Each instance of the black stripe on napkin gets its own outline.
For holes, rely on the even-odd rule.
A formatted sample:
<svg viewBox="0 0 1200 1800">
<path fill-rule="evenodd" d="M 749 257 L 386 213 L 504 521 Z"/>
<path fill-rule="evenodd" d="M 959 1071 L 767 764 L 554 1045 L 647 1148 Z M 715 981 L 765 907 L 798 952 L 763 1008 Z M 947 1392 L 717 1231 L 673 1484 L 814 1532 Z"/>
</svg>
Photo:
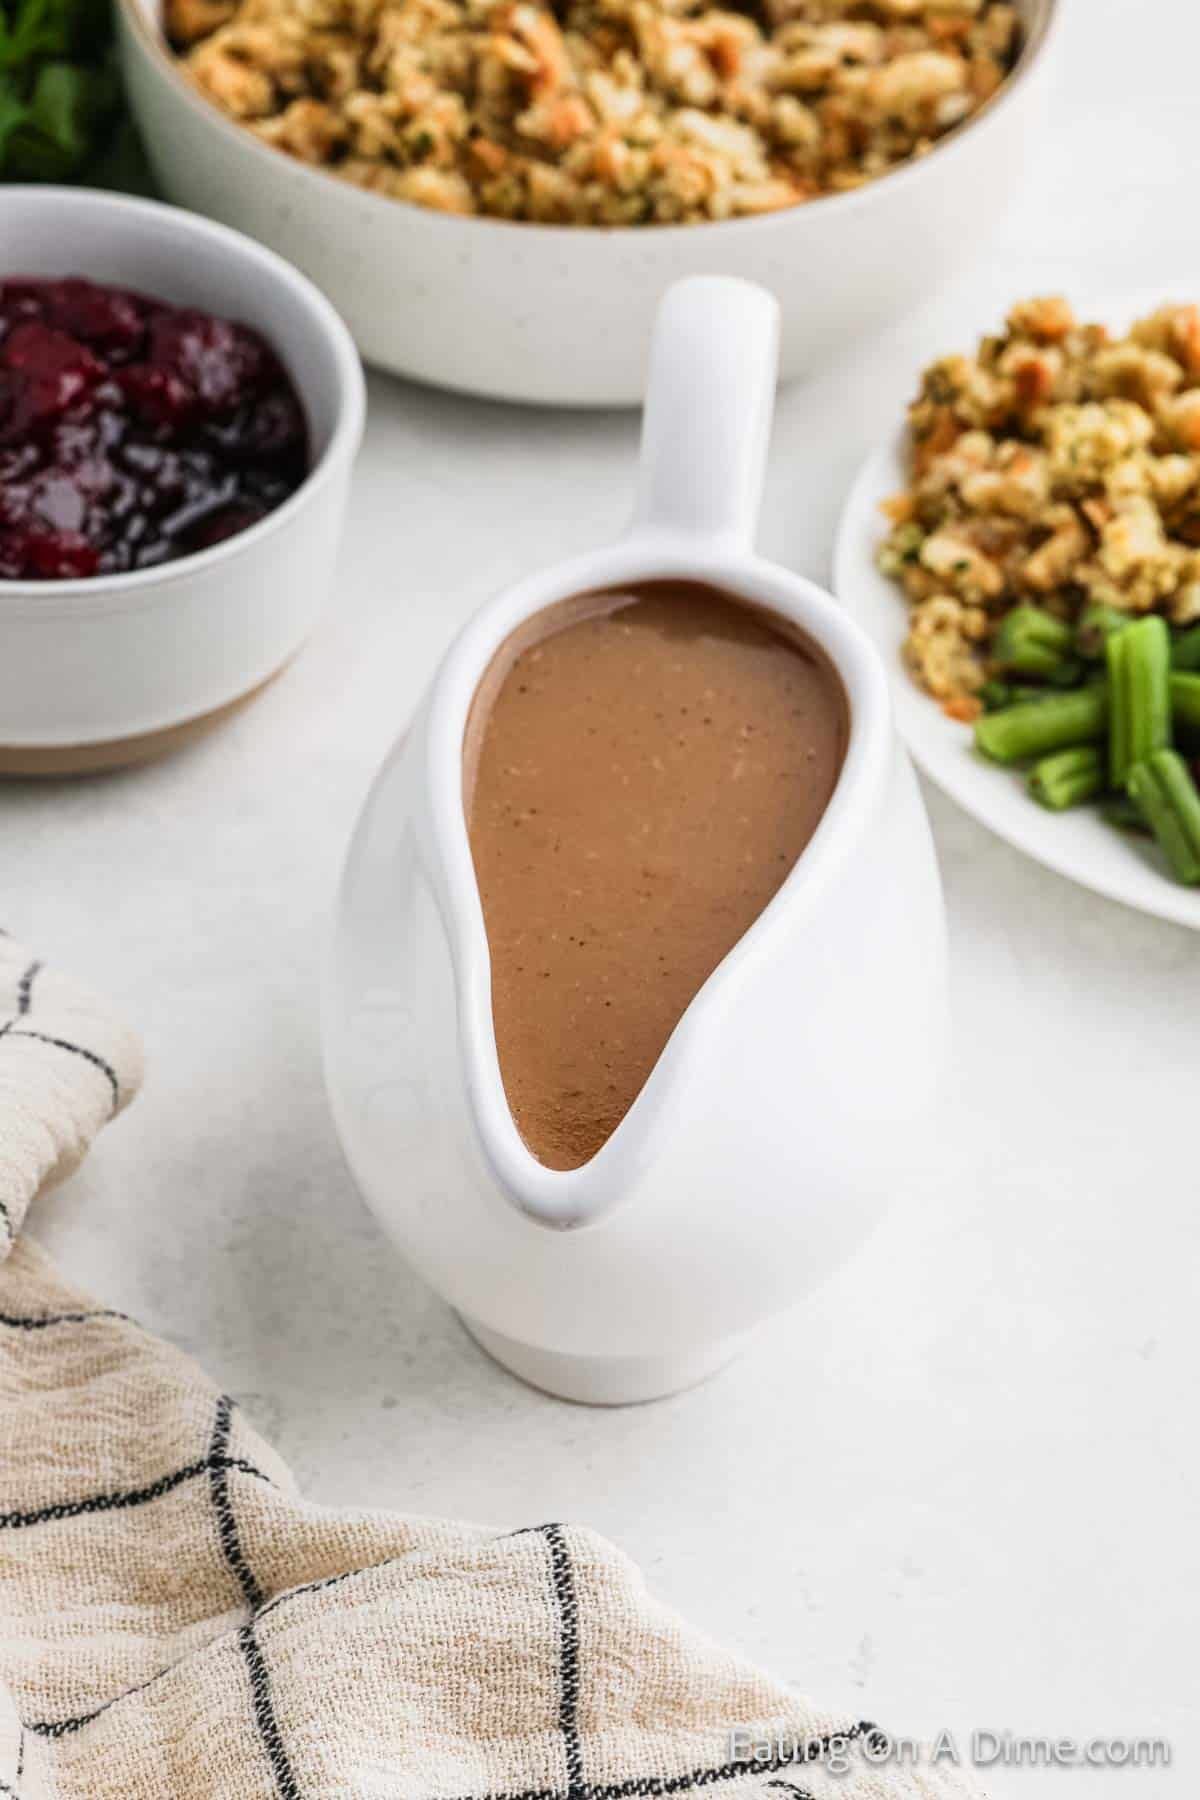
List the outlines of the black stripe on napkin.
<svg viewBox="0 0 1200 1800">
<path fill-rule="evenodd" d="M 578 1608 L 573 1569 L 563 1527 L 557 1523 L 549 1523 L 540 1528 L 549 1550 L 551 1577 L 559 1621 L 559 1726 L 563 1739 L 568 1782 L 567 1800 L 578 1800 L 589 1791 L 584 1780 L 578 1723 L 579 1681 L 579 1631 Z"/>
<path fill-rule="evenodd" d="M 23 972 L 19 980 L 16 995 L 16 1012 L 0 1029 L 0 1037 L 8 1035 L 20 1019 L 29 1013 L 31 1003 L 33 983 L 43 964 L 35 959 Z"/>
<path fill-rule="evenodd" d="M 112 1066 L 99 1054 L 88 1048 L 58 1037 L 28 1029 L 19 1029 L 14 1026 L 5 1033 L 9 1040 L 26 1039 L 54 1047 L 83 1059 L 100 1071 L 107 1078 L 112 1094 L 112 1105 L 114 1115 L 119 1105 L 120 1093 L 118 1078 Z"/>
<path fill-rule="evenodd" d="M 227 1394 L 218 1399 L 208 1460 L 211 1472 L 210 1489 L 222 1553 L 253 1615 L 263 1606 L 264 1595 L 244 1555 L 231 1500 L 226 1475 L 232 1426 L 233 1401 Z M 269 1674 L 251 1617 L 238 1631 L 238 1645 L 247 1668 L 255 1725 L 272 1773 L 279 1800 L 302 1800 L 301 1790 L 286 1751 L 275 1712 Z"/>
<path fill-rule="evenodd" d="M 88 1311 L 66 1312 L 57 1314 L 24 1316 L 0 1313 L 0 1326 L 27 1331 L 34 1331 L 64 1324 L 77 1324 L 102 1319 L 111 1319 L 130 1322 L 128 1315 L 109 1309 L 97 1309 Z"/>
<path fill-rule="evenodd" d="M 274 1709 L 269 1676 L 252 1623 L 248 1623 L 239 1630 L 238 1641 L 248 1669 L 255 1722 L 270 1765 L 280 1800 L 302 1800 L 301 1791 L 284 1747 Z"/>
<path fill-rule="evenodd" d="M 148 1486 L 137 1489 L 104 1493 L 79 1500 L 55 1503 L 30 1511 L 12 1511 L 0 1514 L 0 1529 L 17 1529 L 99 1513 L 128 1510 L 159 1499 L 208 1471 L 212 1465 L 209 1456 L 169 1473 Z M 265 1481 L 270 1479 L 254 1465 L 244 1459 L 227 1457 L 221 1459 L 223 1469 L 236 1469 L 243 1473 Z"/>
<path fill-rule="evenodd" d="M 231 1430 L 233 1402 L 228 1395 L 222 1395 L 218 1401 L 208 1460 L 211 1493 L 221 1549 L 227 1564 L 237 1580 L 248 1605 L 253 1611 L 262 1605 L 262 1592 L 250 1569 L 243 1552 L 229 1494 L 228 1477 L 228 1453 Z"/>
<path fill-rule="evenodd" d="M 33 983 L 44 965 L 38 960 L 34 960 L 23 973 L 18 984 L 17 997 L 17 1011 L 19 1018 L 27 1015 L 30 1009 Z"/>
</svg>

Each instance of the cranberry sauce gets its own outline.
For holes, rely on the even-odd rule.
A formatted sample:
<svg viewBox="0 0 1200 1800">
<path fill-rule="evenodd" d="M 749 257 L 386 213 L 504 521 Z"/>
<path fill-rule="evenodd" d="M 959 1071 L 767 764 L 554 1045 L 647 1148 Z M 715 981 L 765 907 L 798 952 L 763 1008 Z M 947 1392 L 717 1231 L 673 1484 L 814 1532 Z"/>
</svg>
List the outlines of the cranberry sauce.
<svg viewBox="0 0 1200 1800">
<path fill-rule="evenodd" d="M 300 401 L 279 359 L 259 335 L 244 325 L 79 279 L 0 279 L 0 579 L 61 579 L 142 569 L 203 549 L 247 528 L 282 503 L 303 480 L 308 468 L 307 426 Z"/>
</svg>

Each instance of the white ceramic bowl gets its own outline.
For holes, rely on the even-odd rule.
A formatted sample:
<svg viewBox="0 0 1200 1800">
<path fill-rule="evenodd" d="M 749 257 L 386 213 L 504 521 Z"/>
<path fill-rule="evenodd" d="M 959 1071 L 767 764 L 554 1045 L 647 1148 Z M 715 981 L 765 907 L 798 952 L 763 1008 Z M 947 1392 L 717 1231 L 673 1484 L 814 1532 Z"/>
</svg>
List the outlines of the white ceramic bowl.
<svg viewBox="0 0 1200 1800">
<path fill-rule="evenodd" d="M 157 177 L 170 198 L 247 231 L 303 268 L 341 309 L 366 359 L 396 372 L 486 396 L 555 404 L 635 404 L 640 398 L 654 310 L 668 284 L 692 273 L 730 274 L 750 279 L 773 291 L 783 310 L 782 373 L 786 379 L 811 369 L 935 291 L 982 245 L 1002 215 L 1036 139 L 1047 58 L 1062 0 L 1018 0 L 1027 30 L 1027 45 L 1015 75 L 980 114 L 923 158 L 856 192 L 751 219 L 674 227 L 602 229 L 554 227 L 448 216 L 362 191 L 274 150 L 225 117 L 186 81 L 164 47 L 159 0 L 120 0 L 120 32 L 125 78 Z"/>
<path fill-rule="evenodd" d="M 28 582 L 0 580 L 0 768 L 10 772 L 62 772 L 144 760 L 253 692 L 284 664 L 310 631 L 327 593 L 344 514 L 349 474 L 363 428 L 366 392 L 353 340 L 327 299 L 280 258 L 224 227 L 156 203 L 74 189 L 15 187 L 4 190 L 4 274 L 47 277 L 77 274 L 240 320 L 260 331 L 281 356 L 302 399 L 309 425 L 313 463 L 308 477 L 283 505 L 253 527 L 206 550 L 144 571 L 85 580 Z"/>
</svg>

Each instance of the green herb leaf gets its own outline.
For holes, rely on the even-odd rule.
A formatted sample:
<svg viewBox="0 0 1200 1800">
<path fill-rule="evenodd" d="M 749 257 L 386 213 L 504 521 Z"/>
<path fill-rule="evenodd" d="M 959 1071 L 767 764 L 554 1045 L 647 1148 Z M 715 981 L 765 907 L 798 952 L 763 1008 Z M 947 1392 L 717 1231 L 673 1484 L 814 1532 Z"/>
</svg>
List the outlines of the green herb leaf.
<svg viewBox="0 0 1200 1800">
<path fill-rule="evenodd" d="M 104 145 L 117 112 L 120 92 L 112 62 L 112 0 L 0 0 L 0 178 L 15 180 L 63 180 L 77 176 Z"/>
<path fill-rule="evenodd" d="M 6 146 L 13 133 L 25 122 L 28 112 L 25 102 L 20 98 L 11 80 L 6 74 L 0 73 L 0 168 L 4 168 Z"/>
</svg>

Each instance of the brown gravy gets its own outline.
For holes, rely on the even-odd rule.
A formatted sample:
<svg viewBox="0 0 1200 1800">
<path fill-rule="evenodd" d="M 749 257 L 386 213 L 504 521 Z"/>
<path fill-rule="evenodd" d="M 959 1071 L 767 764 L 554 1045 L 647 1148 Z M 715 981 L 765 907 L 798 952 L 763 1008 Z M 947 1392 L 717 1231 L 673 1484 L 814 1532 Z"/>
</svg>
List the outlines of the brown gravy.
<svg viewBox="0 0 1200 1800">
<path fill-rule="evenodd" d="M 538 615 L 501 647 L 477 690 L 465 738 L 464 771 L 468 828 L 490 950 L 493 1015 L 501 1075 L 513 1120 L 530 1151 L 550 1169 L 578 1168 L 596 1153 L 628 1112 L 690 1000 L 775 894 L 813 834 L 832 795 L 845 752 L 848 723 L 846 700 L 836 673 L 815 646 L 771 616 L 699 583 L 658 581 L 565 602 Z"/>
</svg>

